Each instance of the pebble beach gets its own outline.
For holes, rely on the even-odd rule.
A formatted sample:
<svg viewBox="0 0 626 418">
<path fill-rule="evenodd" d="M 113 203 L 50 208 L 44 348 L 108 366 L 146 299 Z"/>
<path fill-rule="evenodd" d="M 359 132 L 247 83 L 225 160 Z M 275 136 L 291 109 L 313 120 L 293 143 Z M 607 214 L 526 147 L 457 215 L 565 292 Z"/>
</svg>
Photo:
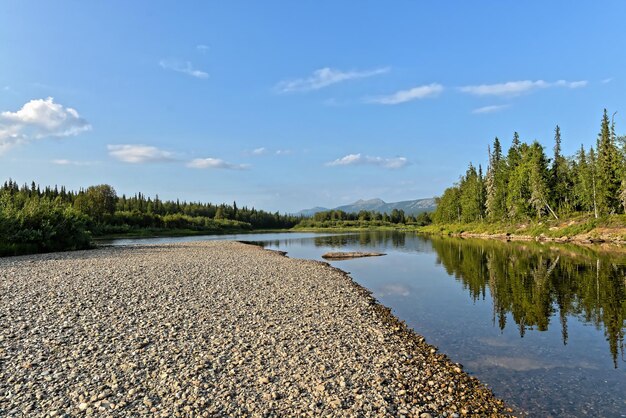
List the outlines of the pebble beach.
<svg viewBox="0 0 626 418">
<path fill-rule="evenodd" d="M 491 391 L 402 323 L 344 272 L 321 262 L 288 258 L 284 254 L 237 242 L 211 241 L 165 245 L 99 248 L 95 250 L 0 258 L 0 416 L 219 416 L 282 416 L 433 417 L 502 416 L 507 408 Z"/>
</svg>

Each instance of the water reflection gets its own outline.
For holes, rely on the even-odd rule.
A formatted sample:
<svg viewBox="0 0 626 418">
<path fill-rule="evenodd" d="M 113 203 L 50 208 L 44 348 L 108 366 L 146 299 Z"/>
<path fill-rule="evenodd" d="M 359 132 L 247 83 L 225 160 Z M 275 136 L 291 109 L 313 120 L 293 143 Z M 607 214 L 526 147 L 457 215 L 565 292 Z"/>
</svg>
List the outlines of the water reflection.
<svg viewBox="0 0 626 418">
<path fill-rule="evenodd" d="M 575 317 L 602 330 L 608 342 L 614 366 L 618 367 L 618 357 L 624 358 L 624 332 L 626 321 L 626 269 L 624 253 L 599 252 L 585 248 L 570 246 L 550 246 L 534 243 L 505 243 L 480 240 L 470 240 L 433 238 L 432 245 L 437 254 L 437 261 L 464 286 L 472 299 L 485 299 L 488 290 L 493 304 L 493 320 L 502 331 L 507 325 L 507 319 L 511 316 L 522 338 L 528 330 L 546 331 L 553 317 L 558 314 L 563 344 L 568 343 L 568 317 Z"/>
</svg>

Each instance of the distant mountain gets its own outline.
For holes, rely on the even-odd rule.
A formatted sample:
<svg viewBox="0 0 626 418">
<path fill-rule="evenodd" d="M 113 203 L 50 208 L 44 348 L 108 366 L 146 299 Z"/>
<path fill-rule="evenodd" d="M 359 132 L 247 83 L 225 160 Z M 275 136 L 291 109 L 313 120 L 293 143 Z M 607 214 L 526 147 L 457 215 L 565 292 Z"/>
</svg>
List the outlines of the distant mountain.
<svg viewBox="0 0 626 418">
<path fill-rule="evenodd" d="M 298 212 L 294 215 L 308 217 L 312 216 L 316 213 L 325 211 L 329 210 L 328 208 L 320 207 L 316 207 L 309 209 L 305 209 Z"/>
<path fill-rule="evenodd" d="M 348 205 L 344 205 L 334 208 L 334 210 L 341 210 L 348 213 L 357 213 L 363 210 L 380 212 L 389 214 L 394 209 L 403 210 L 406 215 L 416 215 L 423 212 L 430 212 L 436 209 L 435 198 L 430 198 L 388 203 L 380 199 L 376 198 L 367 200 L 360 200 Z M 320 207 L 314 207 L 316 208 L 306 209 L 299 212 L 295 215 L 311 216 L 318 212 L 326 211 L 331 209 Z"/>
</svg>

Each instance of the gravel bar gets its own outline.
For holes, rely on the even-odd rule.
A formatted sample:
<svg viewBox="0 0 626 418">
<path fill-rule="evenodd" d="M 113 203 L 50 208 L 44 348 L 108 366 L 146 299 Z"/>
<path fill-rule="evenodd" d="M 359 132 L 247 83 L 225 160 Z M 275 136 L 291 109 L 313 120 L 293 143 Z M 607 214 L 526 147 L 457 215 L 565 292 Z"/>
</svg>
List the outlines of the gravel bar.
<svg viewBox="0 0 626 418">
<path fill-rule="evenodd" d="M 498 416 L 506 412 L 504 404 L 479 382 L 405 326 L 345 273 L 322 262 L 287 258 L 280 253 L 236 242 L 200 242 L 168 245 L 102 248 L 97 250 L 15 257 L 0 259 L 0 416 L 258 416 L 395 416 L 420 417 Z"/>
</svg>

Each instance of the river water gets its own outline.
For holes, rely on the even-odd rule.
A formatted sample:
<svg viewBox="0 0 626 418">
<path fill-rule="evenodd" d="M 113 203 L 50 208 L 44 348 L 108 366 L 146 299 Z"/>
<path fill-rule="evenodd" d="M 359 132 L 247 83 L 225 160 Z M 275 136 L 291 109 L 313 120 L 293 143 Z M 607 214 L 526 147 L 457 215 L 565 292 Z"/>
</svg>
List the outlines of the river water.
<svg viewBox="0 0 626 418">
<path fill-rule="evenodd" d="M 519 413 L 542 417 L 559 416 L 626 417 L 626 356 L 624 352 L 624 334 L 626 330 L 626 249 L 607 249 L 548 243 L 523 243 L 431 237 L 416 234 L 381 231 L 343 234 L 282 233 L 130 240 L 115 240 L 110 244 L 123 245 L 222 239 L 246 241 L 287 252 L 289 257 L 321 260 L 321 255 L 329 251 L 382 251 L 386 256 L 330 262 L 334 266 L 349 272 L 355 281 L 372 291 L 377 299 L 454 361 L 463 364 L 466 371 L 480 379 Z"/>
</svg>

